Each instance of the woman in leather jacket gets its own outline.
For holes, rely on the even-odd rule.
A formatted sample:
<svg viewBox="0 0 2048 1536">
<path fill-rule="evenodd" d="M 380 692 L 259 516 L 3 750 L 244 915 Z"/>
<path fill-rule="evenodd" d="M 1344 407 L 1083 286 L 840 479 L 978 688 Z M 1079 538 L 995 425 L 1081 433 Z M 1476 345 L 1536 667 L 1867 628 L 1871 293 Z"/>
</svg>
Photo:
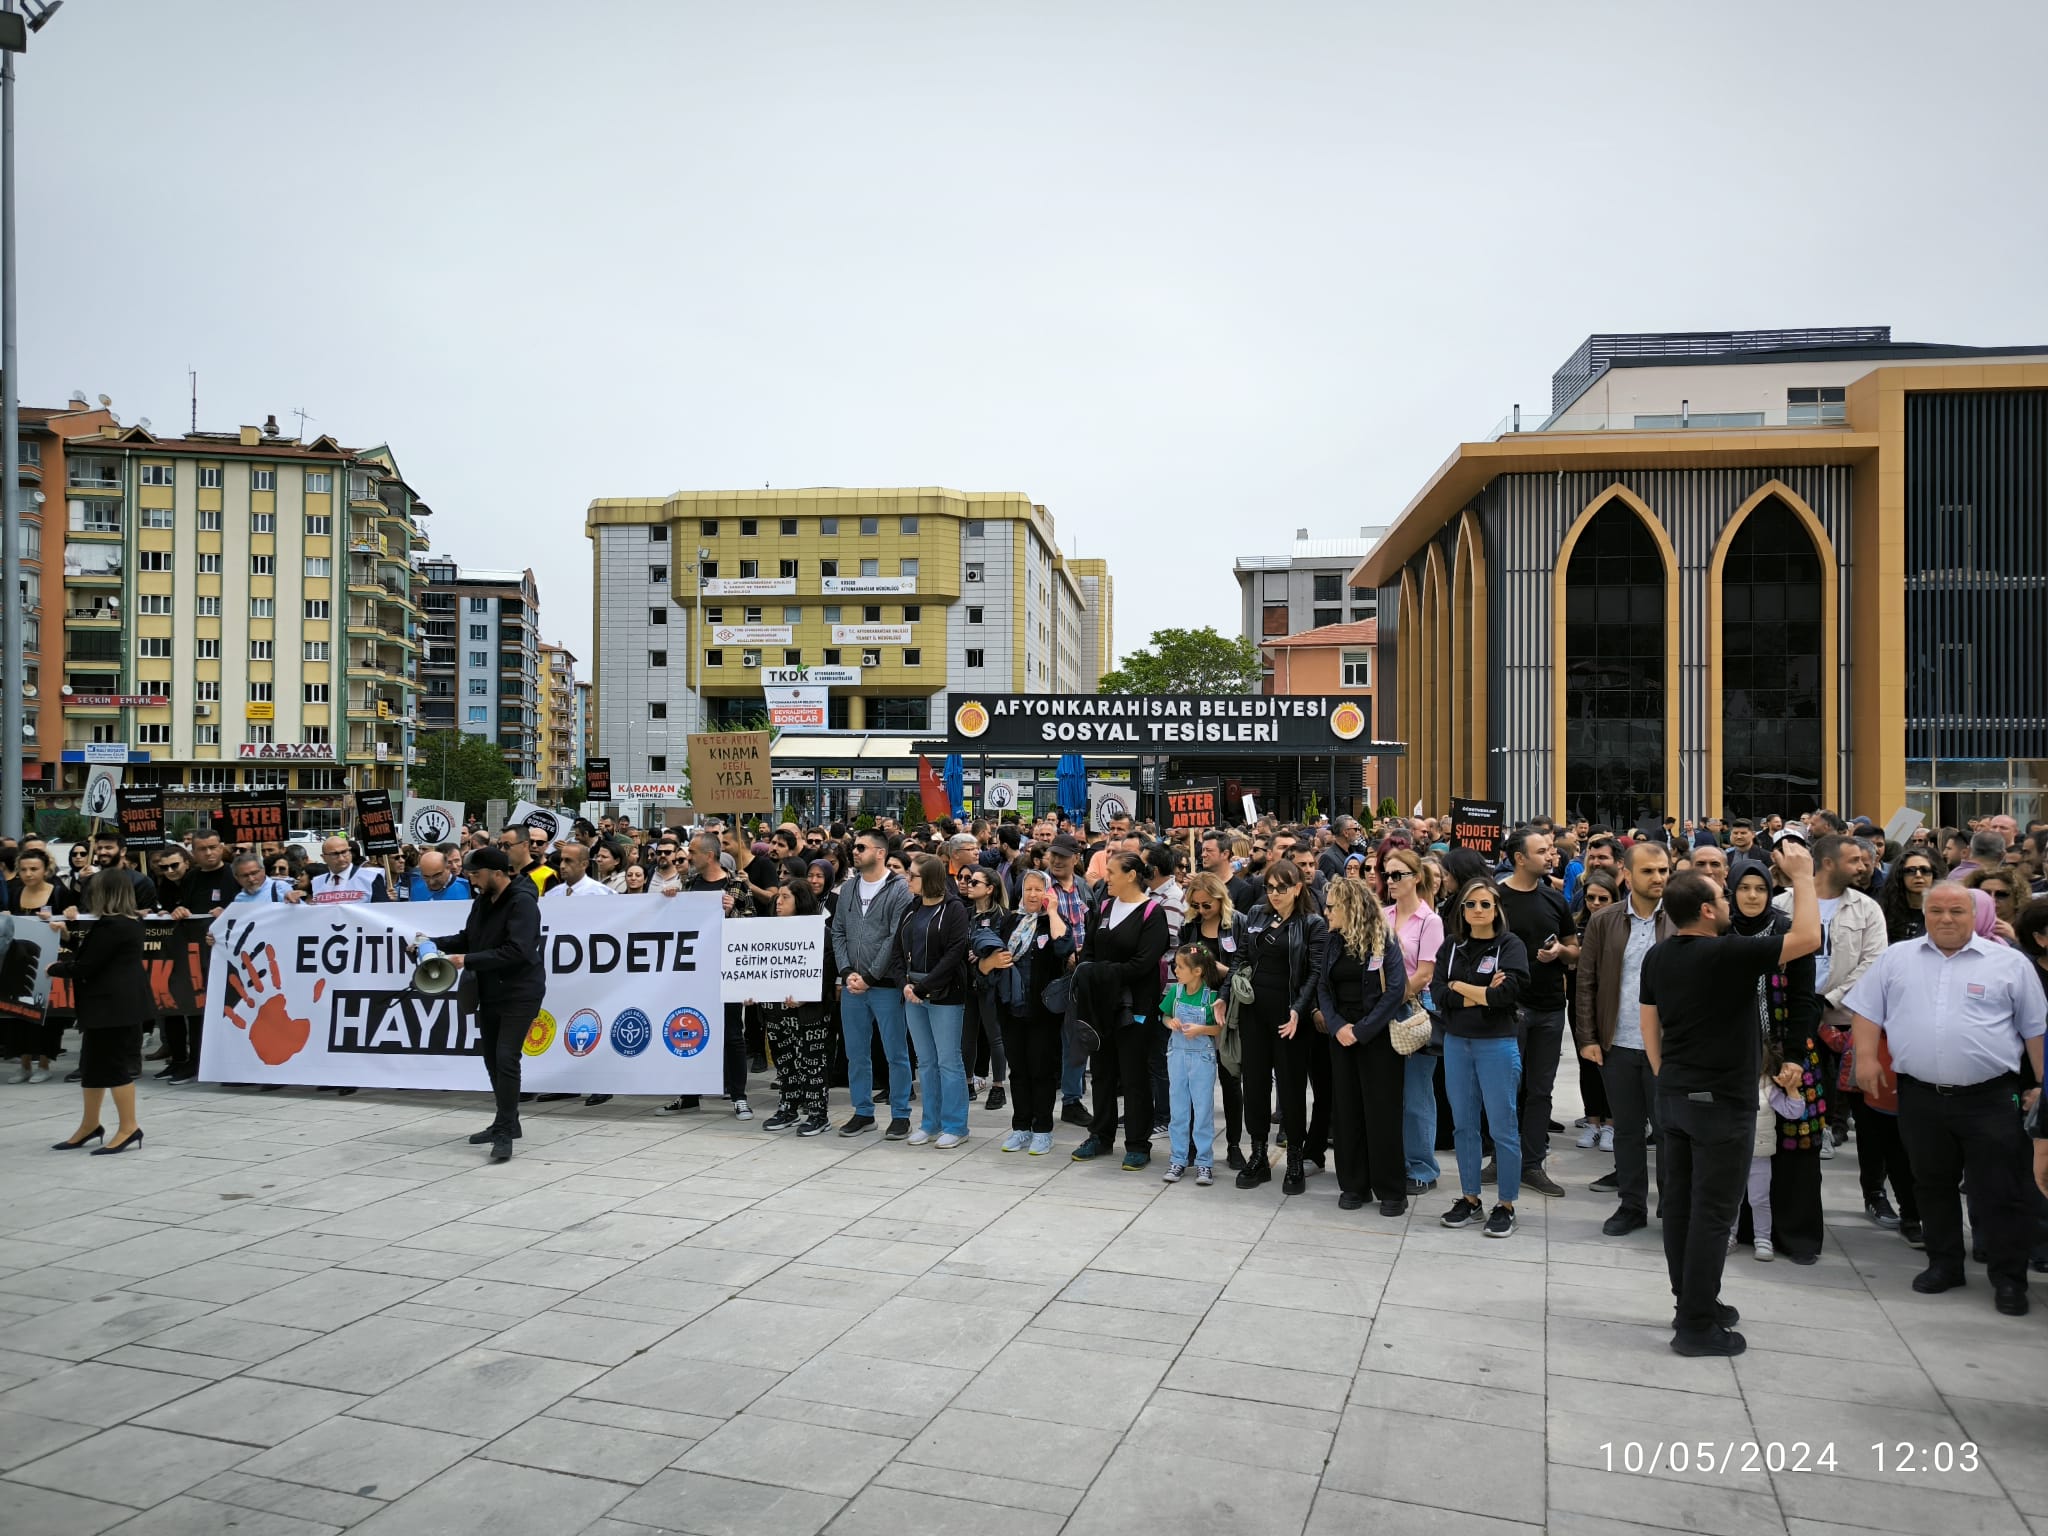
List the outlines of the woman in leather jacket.
<svg viewBox="0 0 2048 1536">
<path fill-rule="evenodd" d="M 1182 942 L 1199 942 L 1208 948 L 1225 976 L 1220 988 L 1227 995 L 1229 973 L 1251 954 L 1247 915 L 1234 909 L 1227 885 L 1219 876 L 1206 872 L 1193 875 L 1186 887 L 1187 917 L 1181 932 Z M 1218 1065 L 1218 1077 L 1224 1105 L 1228 1167 L 1235 1172 L 1246 1166 L 1241 1144 L 1244 1119 L 1244 1096 L 1241 1076 Z"/>
<path fill-rule="evenodd" d="M 905 1022 L 916 1050 L 923 1106 L 923 1124 L 907 1138 L 912 1146 L 930 1141 L 943 1150 L 960 1145 L 968 1136 L 967 1080 L 960 1049 L 969 986 L 968 945 L 971 922 L 967 909 L 955 894 L 943 859 L 927 855 L 918 857 L 912 889 L 922 898 L 906 912 L 896 937 L 897 960 L 904 974 Z"/>
<path fill-rule="evenodd" d="M 1269 1084 L 1277 1073 L 1281 1122 L 1287 1137 L 1283 1194 L 1300 1194 L 1305 1187 L 1305 1164 L 1313 1162 L 1320 1171 L 1328 1134 L 1329 1064 L 1325 1038 L 1314 1025 L 1318 990 L 1317 962 L 1328 928 L 1322 916 L 1313 911 L 1303 875 L 1290 861 L 1275 861 L 1264 872 L 1265 895 L 1246 919 L 1257 993 L 1248 1015 L 1241 1022 L 1246 1128 L 1253 1151 L 1235 1183 L 1246 1190 L 1271 1180 L 1267 1148 L 1271 1117 Z M 1315 1085 L 1315 1116 L 1308 1115 L 1308 1092 Z"/>
</svg>

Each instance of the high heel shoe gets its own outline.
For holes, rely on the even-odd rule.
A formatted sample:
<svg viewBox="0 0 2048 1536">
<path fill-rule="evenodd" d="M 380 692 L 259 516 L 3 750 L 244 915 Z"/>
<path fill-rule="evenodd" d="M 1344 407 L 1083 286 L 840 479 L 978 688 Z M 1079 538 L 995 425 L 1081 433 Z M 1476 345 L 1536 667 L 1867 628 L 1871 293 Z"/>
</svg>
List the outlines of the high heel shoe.
<svg viewBox="0 0 2048 1536">
<path fill-rule="evenodd" d="M 81 1139 L 76 1141 L 61 1141 L 52 1145 L 52 1150 L 74 1150 L 82 1148 L 96 1140 L 104 1140 L 104 1127 L 96 1127 Z"/>
<path fill-rule="evenodd" d="M 143 1139 L 143 1130 L 139 1128 L 123 1142 L 107 1144 L 95 1149 L 90 1155 L 114 1155 L 125 1152 L 139 1145 Z"/>
</svg>

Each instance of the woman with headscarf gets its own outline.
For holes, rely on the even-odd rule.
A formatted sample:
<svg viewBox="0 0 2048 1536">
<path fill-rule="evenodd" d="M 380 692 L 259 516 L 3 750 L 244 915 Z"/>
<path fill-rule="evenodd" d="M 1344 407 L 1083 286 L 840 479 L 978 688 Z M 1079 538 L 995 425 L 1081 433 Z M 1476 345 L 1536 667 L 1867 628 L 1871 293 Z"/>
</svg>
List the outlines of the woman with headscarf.
<svg viewBox="0 0 2048 1536">
<path fill-rule="evenodd" d="M 1011 1129 L 1000 1150 L 1044 1156 L 1051 1148 L 1057 1093 L 1062 1072 L 1063 1012 L 1048 1006 L 1045 990 L 1066 974 L 1079 938 L 1062 918 L 1050 893 L 1050 878 L 1041 870 L 1028 870 L 1021 885 L 1019 915 L 1009 929 L 1005 946 L 983 953 L 976 962 L 981 973 L 992 980 L 1003 1018 L 1006 1057 L 1011 1075 Z"/>
<path fill-rule="evenodd" d="M 1759 983 L 1756 1027 L 1784 1063 L 1799 1069 L 1798 1086 L 1786 1090 L 1805 1106 L 1800 1120 L 1765 1114 L 1773 1131 L 1770 1200 L 1775 1251 L 1795 1264 L 1807 1265 L 1817 1261 L 1823 1240 L 1820 1149 L 1827 1132 L 1824 1122 L 1830 1085 L 1825 1078 L 1818 1036 L 1821 1015 L 1813 958 L 1809 954 L 1766 974 Z M 1763 864 L 1739 858 L 1730 869 L 1731 930 L 1749 937 L 1788 931 L 1791 918 L 1771 907 L 1771 878 Z M 1739 1241 L 1750 1231 L 1746 1204 L 1734 1237 Z"/>
</svg>

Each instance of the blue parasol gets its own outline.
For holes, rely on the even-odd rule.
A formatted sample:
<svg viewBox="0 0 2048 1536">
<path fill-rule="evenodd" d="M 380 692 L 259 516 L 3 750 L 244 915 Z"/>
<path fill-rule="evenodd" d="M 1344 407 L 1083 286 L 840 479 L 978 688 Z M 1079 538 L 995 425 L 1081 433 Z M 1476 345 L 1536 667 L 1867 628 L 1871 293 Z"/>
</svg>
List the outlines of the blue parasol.
<svg viewBox="0 0 2048 1536">
<path fill-rule="evenodd" d="M 964 815 L 964 767 L 961 755 L 953 752 L 944 759 L 942 779 L 950 804 L 952 814 L 956 819 Z"/>
<path fill-rule="evenodd" d="M 1072 816 L 1078 819 L 1085 819 L 1087 811 L 1087 786 L 1085 762 L 1083 756 L 1074 752 L 1061 755 L 1057 767 L 1059 804 Z"/>
</svg>

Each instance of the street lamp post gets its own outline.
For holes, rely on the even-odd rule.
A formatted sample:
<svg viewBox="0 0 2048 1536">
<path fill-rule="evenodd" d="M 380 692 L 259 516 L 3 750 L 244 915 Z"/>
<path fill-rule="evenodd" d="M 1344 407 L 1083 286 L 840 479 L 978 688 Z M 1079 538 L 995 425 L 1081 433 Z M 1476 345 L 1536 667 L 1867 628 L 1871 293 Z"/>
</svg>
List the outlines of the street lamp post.
<svg viewBox="0 0 2048 1536">
<path fill-rule="evenodd" d="M 0 0 L 0 478 L 0 496 L 4 496 L 4 553 L 0 553 L 0 589 L 4 589 L 4 603 L 0 603 L 0 659 L 5 659 L 4 687 L 0 687 L 0 797 L 0 834 L 19 839 L 24 829 L 22 773 L 25 726 L 23 682 L 23 640 L 20 556 L 16 245 L 14 210 L 14 55 L 25 50 L 29 30 L 40 31 L 63 0 L 24 0 L 25 15 L 16 9 L 15 0 Z"/>
</svg>

